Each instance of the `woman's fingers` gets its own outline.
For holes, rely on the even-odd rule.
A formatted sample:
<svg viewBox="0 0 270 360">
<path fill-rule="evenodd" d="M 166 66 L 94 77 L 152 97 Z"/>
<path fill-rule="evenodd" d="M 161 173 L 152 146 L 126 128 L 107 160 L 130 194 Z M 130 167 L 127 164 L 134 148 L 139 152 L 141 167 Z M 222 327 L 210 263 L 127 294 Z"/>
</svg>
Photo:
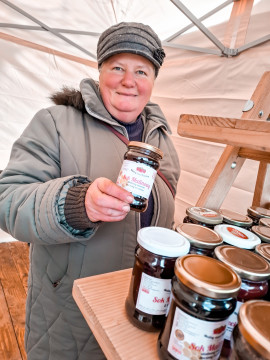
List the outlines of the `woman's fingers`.
<svg viewBox="0 0 270 360">
<path fill-rule="evenodd" d="M 105 178 L 97 178 L 90 186 L 86 194 L 85 203 L 86 211 L 88 216 L 90 220 L 94 222 L 99 221 L 119 221 L 125 218 L 125 217 L 130 210 L 129 204 L 133 201 L 133 196 L 127 191 L 123 189 L 114 183 L 110 180 Z"/>
</svg>

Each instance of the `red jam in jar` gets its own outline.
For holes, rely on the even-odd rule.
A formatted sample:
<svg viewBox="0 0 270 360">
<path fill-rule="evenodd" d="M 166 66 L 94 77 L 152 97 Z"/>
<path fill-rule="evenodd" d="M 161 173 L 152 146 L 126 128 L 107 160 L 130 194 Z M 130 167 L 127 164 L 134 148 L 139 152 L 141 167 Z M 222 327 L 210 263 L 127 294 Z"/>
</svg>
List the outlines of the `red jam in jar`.
<svg viewBox="0 0 270 360">
<path fill-rule="evenodd" d="M 270 218 L 270 210 L 265 208 L 253 206 L 252 206 L 248 208 L 247 211 L 248 216 L 253 220 L 253 225 L 258 225 L 261 218 Z"/>
<path fill-rule="evenodd" d="M 152 332 L 160 330 L 164 323 L 167 310 L 170 301 L 171 289 L 171 280 L 174 274 L 174 266 L 177 258 L 186 254 L 189 252 L 190 244 L 184 237 L 172 230 L 159 227 L 146 227 L 139 230 L 137 239 L 138 243 L 135 252 L 135 260 L 131 278 L 128 296 L 125 303 L 126 312 L 131 323 L 140 329 Z"/>
<path fill-rule="evenodd" d="M 238 324 L 233 331 L 233 349 L 229 360 L 269 360 L 270 358 L 270 302 L 259 300 L 251 300 L 242 305 L 239 312 L 238 320 Z"/>
<path fill-rule="evenodd" d="M 231 211 L 226 209 L 220 209 L 219 212 L 222 215 L 223 219 L 223 223 L 228 224 L 234 225 L 240 227 L 247 229 L 249 229 L 253 224 L 253 222 L 251 218 L 245 215 L 240 214 L 236 212 Z"/>
<path fill-rule="evenodd" d="M 259 254 L 261 256 L 265 259 L 270 263 L 270 244 L 268 243 L 261 243 L 255 247 L 255 253 Z M 266 300 L 270 301 L 270 280 L 268 280 L 268 292 L 264 298 Z"/>
<path fill-rule="evenodd" d="M 130 207 L 133 211 L 142 212 L 146 211 L 148 204 L 148 199 L 150 195 L 157 171 L 160 166 L 159 162 L 163 157 L 163 152 L 159 149 L 153 146 L 143 142 L 131 141 L 128 145 L 128 150 L 125 154 L 123 163 L 116 184 L 130 192 L 134 196 L 134 200 Z"/>
<path fill-rule="evenodd" d="M 251 250 L 255 249 L 255 246 L 261 243 L 261 241 L 259 237 L 252 232 L 243 228 L 237 226 L 224 224 L 219 225 L 215 226 L 214 230 L 222 237 L 224 243 L 244 249 L 248 249 Z"/>
<path fill-rule="evenodd" d="M 223 219 L 221 215 L 217 212 L 213 210 L 205 208 L 199 207 L 190 207 L 186 209 L 186 212 L 187 216 L 183 219 L 183 223 L 192 223 L 200 225 L 213 229 L 215 225 L 220 224 L 222 223 Z"/>
<path fill-rule="evenodd" d="M 213 257 L 215 247 L 221 245 L 223 241 L 219 234 L 212 230 L 206 227 L 200 225 L 189 223 L 180 224 L 176 227 L 176 231 L 187 239 L 190 243 L 190 249 L 189 254 L 196 254 L 208 256 Z"/>
<path fill-rule="evenodd" d="M 226 330 L 222 352 L 222 356 L 229 356 L 231 350 L 231 346 L 230 342 L 233 329 L 237 323 L 237 320 L 239 309 L 245 301 L 264 298 L 268 291 L 268 280 L 270 277 L 270 264 L 260 256 L 250 251 L 227 245 L 223 245 L 215 248 L 215 254 L 216 258 L 229 266 L 241 277 L 242 283 L 240 290 L 237 297 L 237 305 L 233 314 L 229 317 Z"/>
<path fill-rule="evenodd" d="M 241 284 L 241 279 L 230 267 L 215 259 L 201 255 L 196 255 L 190 254 L 176 260 L 175 267 L 175 275 L 172 280 L 172 297 L 167 319 L 165 325 L 159 336 L 157 346 L 160 360 L 212 359 L 219 359 L 221 349 L 225 332 L 227 320 L 234 310 L 236 303 L 236 296 Z"/>
<path fill-rule="evenodd" d="M 259 225 L 255 225 L 257 226 L 253 226 L 251 230 L 260 238 L 262 242 L 270 243 L 270 227 Z"/>
</svg>

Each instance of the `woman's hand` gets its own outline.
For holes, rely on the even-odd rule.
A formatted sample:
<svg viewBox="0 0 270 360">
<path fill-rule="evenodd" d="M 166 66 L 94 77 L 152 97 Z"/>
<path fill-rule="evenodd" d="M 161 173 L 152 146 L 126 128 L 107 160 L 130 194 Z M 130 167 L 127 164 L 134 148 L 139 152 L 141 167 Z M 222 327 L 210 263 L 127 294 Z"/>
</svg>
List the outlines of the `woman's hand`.
<svg viewBox="0 0 270 360">
<path fill-rule="evenodd" d="M 120 221 L 120 220 L 124 219 L 130 210 L 129 204 L 133 202 L 133 197 L 131 193 L 125 190 L 108 179 L 106 178 L 97 178 L 89 187 L 86 194 L 85 199 L 85 206 L 88 217 L 93 222 L 101 221 L 110 222 Z"/>
</svg>

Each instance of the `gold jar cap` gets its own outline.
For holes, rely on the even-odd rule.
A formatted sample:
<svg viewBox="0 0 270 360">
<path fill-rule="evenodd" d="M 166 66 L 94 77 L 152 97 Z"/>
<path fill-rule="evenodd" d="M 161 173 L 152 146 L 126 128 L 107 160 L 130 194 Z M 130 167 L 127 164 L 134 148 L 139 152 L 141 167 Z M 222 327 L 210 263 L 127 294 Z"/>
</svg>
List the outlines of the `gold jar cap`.
<svg viewBox="0 0 270 360">
<path fill-rule="evenodd" d="M 195 207 L 190 207 L 186 209 L 186 214 L 191 218 L 203 223 L 210 224 L 214 225 L 222 223 L 223 218 L 222 218 L 221 214 L 220 214 L 213 210 L 205 208 L 199 207 L 193 206 Z"/>
<path fill-rule="evenodd" d="M 265 226 L 261 225 L 256 225 L 251 228 L 252 230 L 262 241 L 270 243 L 270 227 Z"/>
<path fill-rule="evenodd" d="M 247 209 L 248 214 L 257 218 L 261 218 L 263 217 L 270 218 L 270 210 L 265 208 L 253 206 L 252 206 Z"/>
<path fill-rule="evenodd" d="M 238 326 L 240 332 L 248 343 L 254 349 L 265 359 L 270 359 L 270 302 L 262 300 L 249 300 L 241 305 L 239 310 L 238 321 Z"/>
<path fill-rule="evenodd" d="M 184 224 L 180 224 L 176 227 L 176 231 L 187 239 L 188 239 L 191 244 L 197 247 L 205 248 L 208 249 L 212 249 L 217 246 L 222 244 L 223 241 L 220 235 L 213 230 L 201 225 L 189 223 L 182 223 Z"/>
<path fill-rule="evenodd" d="M 270 227 L 270 218 L 260 218 L 259 223 L 259 225 Z"/>
<path fill-rule="evenodd" d="M 252 219 L 245 215 L 240 214 L 236 212 L 234 212 L 230 210 L 224 209 L 220 209 L 219 212 L 222 215 L 224 222 L 238 226 L 251 226 L 253 222 Z"/>
<path fill-rule="evenodd" d="M 262 243 L 258 245 L 255 248 L 255 252 L 257 253 L 264 258 L 269 262 L 270 262 L 270 244 L 266 243 Z"/>
<path fill-rule="evenodd" d="M 247 250 L 228 245 L 222 245 L 215 248 L 214 252 L 216 257 L 221 261 L 231 267 L 241 278 L 246 279 L 253 281 L 262 281 L 270 278 L 270 264 L 263 258 L 259 255 Z"/>
<path fill-rule="evenodd" d="M 128 147 L 134 147 L 142 149 L 145 149 L 155 153 L 162 159 L 163 157 L 163 151 L 158 148 L 154 146 L 147 143 L 135 141 L 131 141 L 128 143 Z"/>
<path fill-rule="evenodd" d="M 175 274 L 182 283 L 190 289 L 202 295 L 213 298 L 223 299 L 236 296 L 241 286 L 241 279 L 229 266 L 215 259 L 201 255 L 190 254 L 177 259 L 175 265 Z"/>
</svg>

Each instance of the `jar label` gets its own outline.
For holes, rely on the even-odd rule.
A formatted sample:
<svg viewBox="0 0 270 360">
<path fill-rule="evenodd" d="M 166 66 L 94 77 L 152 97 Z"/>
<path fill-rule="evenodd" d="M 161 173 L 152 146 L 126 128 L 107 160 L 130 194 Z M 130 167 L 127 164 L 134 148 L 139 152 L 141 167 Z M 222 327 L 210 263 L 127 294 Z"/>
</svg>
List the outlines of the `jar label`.
<svg viewBox="0 0 270 360">
<path fill-rule="evenodd" d="M 229 317 L 227 320 L 227 325 L 224 339 L 231 341 L 230 340 L 232 336 L 232 332 L 235 326 L 237 325 L 238 321 L 238 315 L 240 307 L 243 303 L 238 301 L 237 302 L 236 307 L 234 311 Z"/>
<path fill-rule="evenodd" d="M 177 359 L 181 360 L 196 359 L 208 359 L 215 360 L 219 359 L 220 354 L 223 343 L 227 320 L 215 322 L 202 320 L 189 315 L 177 307 L 176 306 L 168 347 L 168 352 Z"/>
<path fill-rule="evenodd" d="M 196 213 L 201 216 L 206 217 L 210 217 L 208 218 L 215 217 L 218 215 L 217 212 L 214 211 L 209 209 L 197 207 L 193 207 L 192 209 L 191 207 L 192 212 Z"/>
<path fill-rule="evenodd" d="M 148 199 L 154 182 L 157 171 L 146 165 L 141 163 L 137 163 L 133 161 L 128 160 L 124 160 L 116 184 L 130 192 L 135 196 L 140 196 L 144 198 Z"/>
<path fill-rule="evenodd" d="M 231 227 L 227 227 L 227 230 L 233 235 L 243 239 L 248 239 L 248 236 L 247 236 L 242 232 L 236 229 Z"/>
<path fill-rule="evenodd" d="M 144 273 L 142 273 L 139 291 L 136 306 L 137 309 L 145 313 L 155 315 L 165 315 L 170 302 L 171 286 L 171 279 L 161 279 L 150 276 Z"/>
</svg>

